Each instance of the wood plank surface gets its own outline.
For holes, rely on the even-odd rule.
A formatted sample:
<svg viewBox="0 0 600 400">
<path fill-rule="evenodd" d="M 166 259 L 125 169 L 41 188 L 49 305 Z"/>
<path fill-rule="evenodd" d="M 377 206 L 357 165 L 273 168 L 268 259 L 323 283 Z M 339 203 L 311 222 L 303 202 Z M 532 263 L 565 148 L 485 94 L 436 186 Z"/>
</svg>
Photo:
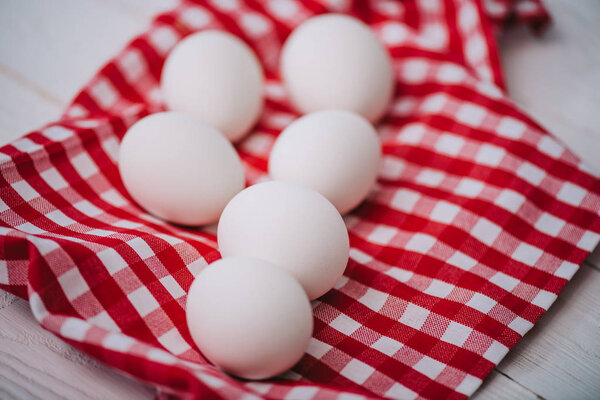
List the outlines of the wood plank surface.
<svg viewBox="0 0 600 400">
<path fill-rule="evenodd" d="M 503 64 L 509 92 L 516 102 L 591 166 L 600 172 L 600 158 L 597 153 L 600 148 L 600 55 L 600 27 L 597 22 L 600 15 L 600 1 L 596 0 L 543 0 L 554 19 L 549 29 L 540 37 L 533 36 L 525 28 L 508 30 L 500 39 Z"/>
<path fill-rule="evenodd" d="M 532 391 L 526 388 L 509 377 L 495 370 L 494 370 L 483 383 L 476 393 L 470 398 L 473 400 L 487 400 L 491 399 L 498 400 L 539 400 L 539 396 Z"/>
<path fill-rule="evenodd" d="M 600 272 L 585 263 L 568 284 L 551 308 L 534 327 L 497 367 L 498 370 L 539 395 L 547 399 L 566 399 L 595 400 L 599 398 L 600 390 Z"/>
<path fill-rule="evenodd" d="M 79 88 L 107 58 L 113 55 L 136 33 L 144 28 L 153 14 L 174 5 L 174 0 L 53 0 L 3 0 L 0 4 L 0 107 L 0 145 L 55 118 Z M 501 49 L 510 93 L 517 102 L 591 165 L 600 170 L 600 53 L 600 28 L 597 23 L 600 7 L 599 0 L 545 0 L 555 18 L 555 25 L 540 39 L 521 29 L 512 30 L 501 38 Z M 575 276 L 549 311 L 486 380 L 473 399 L 600 399 L 600 250 L 597 250 Z M 74 399 L 87 398 L 134 399 L 151 398 L 155 390 L 119 374 L 70 347 L 37 325 L 30 313 L 26 302 L 5 293 L 0 293 L 0 399 L 59 398 Z M 111 30 L 105 29 L 107 19 L 111 21 Z"/>
<path fill-rule="evenodd" d="M 131 380 L 81 353 L 41 328 L 31 314 L 28 303 L 21 299 L 15 299 L 9 305 L 0 310 L 0 380 L 0 399 L 38 399 L 42 400 L 63 399 L 149 399 L 154 392 L 153 388 L 138 383 L 132 384 Z"/>
<path fill-rule="evenodd" d="M 57 118 L 77 91 L 108 58 L 112 56 L 136 34 L 144 29 L 153 14 L 172 5 L 173 1 L 156 0 L 145 2 L 110 0 L 55 0 L 51 2 L 43 0 L 4 0 L 0 4 L 0 93 L 0 146 Z M 39 326 L 32 315 L 26 302 L 0 290 L 0 400 L 47 399 L 152 399 L 156 393 L 155 389 L 123 375 L 79 352 Z M 111 30 L 106 29 L 106 20 L 111 21 Z"/>
<path fill-rule="evenodd" d="M 68 102 L 99 68 L 136 34 L 141 32 L 147 26 L 147 18 L 124 12 L 122 8 L 117 6 L 112 2 L 97 0 L 26 0 L 3 0 L 0 5 L 0 64 L 10 71 L 64 102 Z M 152 2 L 148 3 L 148 11 L 152 10 Z"/>
<path fill-rule="evenodd" d="M 64 107 L 62 102 L 43 92 L 39 92 L 35 86 L 20 80 L 0 65 L 0 93 L 6 94 L 0 98 L 0 146 L 19 137 L 25 133 L 50 121 L 58 118 L 61 114 Z"/>
</svg>

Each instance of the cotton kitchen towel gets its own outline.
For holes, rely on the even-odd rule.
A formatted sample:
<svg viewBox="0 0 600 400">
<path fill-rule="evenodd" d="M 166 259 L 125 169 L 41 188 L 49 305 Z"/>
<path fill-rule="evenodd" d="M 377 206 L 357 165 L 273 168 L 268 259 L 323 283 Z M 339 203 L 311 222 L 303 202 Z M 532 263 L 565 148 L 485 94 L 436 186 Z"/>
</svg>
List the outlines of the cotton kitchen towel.
<svg viewBox="0 0 600 400">
<path fill-rule="evenodd" d="M 136 38 L 87 84 L 59 120 L 0 149 L 0 287 L 29 300 L 34 317 L 43 326 L 78 349 L 130 375 L 160 387 L 162 397 L 328 399 L 390 398 L 407 399 L 462 399 L 472 394 L 494 367 L 545 312 L 600 238 L 600 181 L 570 151 L 515 106 L 505 91 L 495 35 L 512 19 L 540 29 L 549 17 L 538 2 L 495 0 L 318 1 L 274 0 L 216 0 L 203 2 L 184 1 L 173 10 L 158 16 L 145 33 Z M 368 201 L 345 218 L 351 241 L 350 260 L 344 275 L 333 290 L 314 302 L 314 336 L 303 359 L 288 373 L 269 381 L 245 382 L 226 375 L 206 361 L 192 342 L 185 323 L 185 298 L 194 276 L 207 264 L 219 258 L 214 233 L 168 225 L 142 211 L 125 191 L 116 166 L 120 139 L 133 122 L 164 107 L 158 85 L 163 62 L 170 49 L 186 35 L 199 30 L 222 28 L 242 38 L 256 51 L 266 70 L 266 109 L 252 134 L 237 146 L 244 163 L 248 184 L 264 179 L 269 151 L 279 132 L 298 116 L 291 108 L 278 76 L 277 61 L 282 43 L 293 28 L 311 16 L 326 12 L 347 13 L 366 21 L 392 55 L 397 92 L 384 120 L 378 126 L 384 150 L 378 182 Z"/>
</svg>

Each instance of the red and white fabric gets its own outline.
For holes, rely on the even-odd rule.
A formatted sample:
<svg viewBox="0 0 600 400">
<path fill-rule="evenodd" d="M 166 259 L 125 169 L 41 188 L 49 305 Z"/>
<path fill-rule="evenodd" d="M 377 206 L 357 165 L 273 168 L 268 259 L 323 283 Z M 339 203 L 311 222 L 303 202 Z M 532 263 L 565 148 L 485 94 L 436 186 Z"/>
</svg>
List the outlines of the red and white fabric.
<svg viewBox="0 0 600 400">
<path fill-rule="evenodd" d="M 38 323 L 78 349 L 130 375 L 159 387 L 162 397 L 309 399 L 353 399 L 386 397 L 401 399 L 462 399 L 472 394 L 493 368 L 546 311 L 600 238 L 600 180 L 578 158 L 516 107 L 506 95 L 495 36 L 509 20 L 524 21 L 539 29 L 549 17 L 537 1 L 461 0 L 352 1 L 348 0 L 218 0 L 181 3 L 176 9 L 158 16 L 149 28 L 106 65 L 77 96 L 61 119 L 0 149 L 0 288 L 28 299 Z M 200 29 L 226 29 L 248 42 L 263 62 L 267 75 L 266 108 L 254 132 L 237 147 L 245 163 L 248 185 L 265 178 L 269 151 L 278 133 L 298 116 L 290 107 L 277 73 L 278 51 L 289 32 L 307 17 L 327 11 L 350 13 L 368 23 L 392 55 L 397 81 L 397 93 L 385 119 L 378 126 L 385 152 L 377 186 L 367 202 L 345 218 L 351 238 L 350 263 L 335 288 L 314 303 L 314 336 L 303 359 L 283 377 L 267 381 L 244 382 L 222 373 L 203 358 L 191 340 L 185 321 L 185 297 L 194 276 L 206 265 L 220 257 L 212 230 L 173 227 L 145 213 L 133 202 L 122 185 L 116 165 L 119 143 L 127 128 L 140 117 L 164 108 L 158 85 L 164 57 L 181 38 Z"/>
</svg>

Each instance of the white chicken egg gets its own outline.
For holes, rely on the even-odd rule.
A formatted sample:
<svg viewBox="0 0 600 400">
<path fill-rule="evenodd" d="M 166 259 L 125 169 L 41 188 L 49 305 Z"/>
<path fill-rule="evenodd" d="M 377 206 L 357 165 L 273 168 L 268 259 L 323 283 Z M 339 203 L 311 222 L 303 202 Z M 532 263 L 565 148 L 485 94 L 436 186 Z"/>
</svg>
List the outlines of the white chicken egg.
<svg viewBox="0 0 600 400">
<path fill-rule="evenodd" d="M 152 214 L 171 222 L 186 225 L 202 225 L 216 222 L 225 206 L 233 196 L 243 189 L 245 183 L 244 172 L 240 159 L 232 145 L 223 135 L 213 128 L 187 115 L 174 112 L 163 112 L 154 114 L 141 119 L 129 128 L 120 145 L 119 158 L 119 170 L 125 187 L 135 201 Z"/>
<path fill-rule="evenodd" d="M 313 329 L 312 311 L 308 298 L 299 283 L 285 270 L 265 261 L 239 257 L 230 257 L 214 262 L 198 274 L 189 290 L 186 307 L 187 322 L 192 338 L 202 352 L 209 360 L 228 373 L 247 379 L 265 379 L 284 372 L 298 362 L 307 348 Z"/>
<path fill-rule="evenodd" d="M 254 185 L 244 190 L 234 197 L 225 208 L 220 218 L 217 233 L 219 249 L 223 257 L 238 256 L 250 257 L 268 261 L 285 269 L 293 275 L 304 288 L 311 300 L 324 294 L 331 289 L 342 275 L 349 257 L 349 237 L 344 222 L 336 208 L 323 196 L 310 188 L 287 182 L 270 181 Z"/>
<path fill-rule="evenodd" d="M 307 20 L 294 30 L 283 46 L 280 62 L 281 74 L 292 103 L 300 112 L 305 113 L 327 109 L 343 109 L 356 112 L 373 122 L 382 117 L 393 95 L 394 85 L 393 69 L 389 55 L 366 24 L 353 17 L 337 14 L 324 14 Z"/>
<path fill-rule="evenodd" d="M 379 138 L 374 128 L 366 119 L 355 113 L 339 110 L 326 110 L 308 114 L 291 123 L 278 137 L 269 157 L 269 173 L 273 179 L 301 184 L 316 190 L 330 200 L 340 213 L 346 213 L 354 208 L 365 199 L 376 180 L 381 153 Z"/>
<path fill-rule="evenodd" d="M 170 110 L 187 113 L 219 130 L 232 141 L 236 141 L 246 135 L 259 118 L 263 105 L 263 74 L 261 65 L 249 46 L 235 36 L 222 31 L 203 31 L 189 36 L 176 45 L 168 57 L 163 68 L 161 79 L 161 88 L 167 105 Z"/>
</svg>

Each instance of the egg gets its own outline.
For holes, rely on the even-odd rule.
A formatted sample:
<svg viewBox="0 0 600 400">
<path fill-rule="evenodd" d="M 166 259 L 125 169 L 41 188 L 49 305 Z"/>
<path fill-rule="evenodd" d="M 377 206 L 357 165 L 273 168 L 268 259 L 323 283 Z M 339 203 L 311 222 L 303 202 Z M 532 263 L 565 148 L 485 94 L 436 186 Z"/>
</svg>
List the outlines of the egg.
<svg viewBox="0 0 600 400">
<path fill-rule="evenodd" d="M 149 212 L 161 218 L 174 223 L 186 225 L 201 225 L 216 222 L 225 206 L 233 196 L 243 189 L 245 181 L 243 168 L 239 157 L 230 142 L 220 133 L 212 127 L 189 116 L 175 112 L 161 112 L 143 118 L 130 127 L 120 144 L 118 167 L 124 186 L 136 202 Z"/>
<path fill-rule="evenodd" d="M 355 18 L 349 16 L 336 14 L 324 14 L 307 20 L 292 32 L 283 46 L 280 61 L 280 68 L 283 81 L 292 103 L 299 112 L 306 113 L 327 109 L 343 109 L 358 113 L 373 122 L 381 118 L 385 112 L 393 94 L 394 84 L 393 69 L 389 55 L 366 24 Z"/>
<path fill-rule="evenodd" d="M 259 117 L 263 107 L 263 74 L 261 65 L 251 49 L 242 41 L 229 33 L 212 30 L 192 34 L 177 44 L 167 58 L 161 75 L 161 88 L 167 107 L 171 110 L 187 113 L 219 130 L 232 141 L 239 140 L 248 133 Z"/>
<path fill-rule="evenodd" d="M 291 123 L 278 137 L 271 151 L 269 162 L 269 172 L 272 178 L 276 180 L 293 182 L 310 187 L 325 196 L 342 214 L 351 210 L 364 200 L 376 181 L 381 152 L 379 139 L 375 130 L 369 122 L 358 114 L 341 110 L 326 110 L 308 114 Z"/>
<path fill-rule="evenodd" d="M 299 283 L 283 269 L 265 261 L 240 257 L 231 257 L 216 261 L 199 273 L 193 282 L 187 295 L 186 314 L 187 323 L 191 336 L 198 347 L 210 361 L 228 373 L 247 379 L 265 379 L 286 371 L 300 360 L 308 345 L 313 329 L 312 311 L 308 298 Z"/>
<path fill-rule="evenodd" d="M 245 189 L 233 198 L 225 208 L 219 221 L 217 235 L 219 249 L 223 257 L 239 256 L 250 257 L 264 260 L 284 268 L 294 276 L 304 288 L 310 299 L 315 299 L 330 290 L 342 275 L 349 257 L 349 237 L 342 218 L 334 206 L 323 196 L 310 188 L 287 182 L 270 181 L 257 184 Z"/>
</svg>

